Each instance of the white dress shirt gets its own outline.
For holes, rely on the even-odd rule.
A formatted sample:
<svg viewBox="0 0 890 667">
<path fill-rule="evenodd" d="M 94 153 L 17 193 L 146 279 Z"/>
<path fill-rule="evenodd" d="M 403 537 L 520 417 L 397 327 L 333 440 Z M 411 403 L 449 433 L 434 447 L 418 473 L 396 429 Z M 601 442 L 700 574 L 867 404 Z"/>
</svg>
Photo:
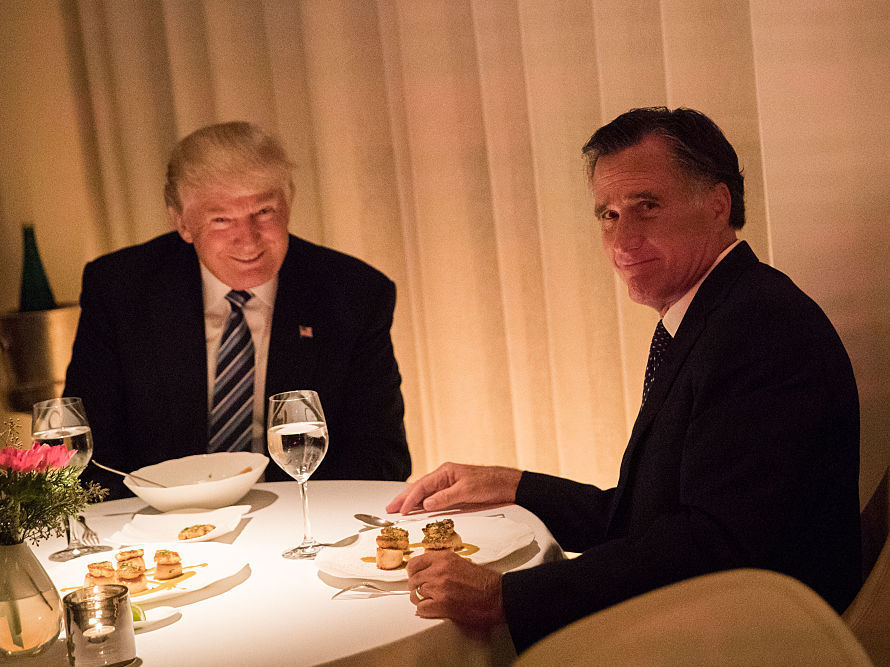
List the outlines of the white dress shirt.
<svg viewBox="0 0 890 667">
<path fill-rule="evenodd" d="M 253 296 L 245 305 L 242 310 L 254 343 L 254 374 L 253 452 L 265 452 L 265 381 L 271 325 L 277 288 L 277 276 L 266 283 L 248 290 Z M 201 264 L 208 377 L 208 411 L 212 405 L 218 348 L 226 321 L 231 311 L 231 305 L 225 297 L 232 290 Z"/>
</svg>

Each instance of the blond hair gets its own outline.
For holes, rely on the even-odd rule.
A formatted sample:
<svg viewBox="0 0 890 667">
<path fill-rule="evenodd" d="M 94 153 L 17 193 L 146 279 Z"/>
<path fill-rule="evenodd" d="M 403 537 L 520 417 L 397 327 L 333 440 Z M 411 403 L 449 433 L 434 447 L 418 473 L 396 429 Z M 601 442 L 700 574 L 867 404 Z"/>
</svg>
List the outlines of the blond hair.
<svg viewBox="0 0 890 667">
<path fill-rule="evenodd" d="M 281 189 L 289 203 L 293 200 L 294 188 L 292 174 L 293 166 L 280 142 L 257 126 L 247 122 L 238 121 L 211 125 L 199 129 L 182 139 L 173 150 L 168 164 L 164 195 L 166 205 L 182 213 L 182 191 L 186 189 L 199 189 L 210 184 L 224 185 L 228 184 L 255 185 L 262 189 Z"/>
</svg>

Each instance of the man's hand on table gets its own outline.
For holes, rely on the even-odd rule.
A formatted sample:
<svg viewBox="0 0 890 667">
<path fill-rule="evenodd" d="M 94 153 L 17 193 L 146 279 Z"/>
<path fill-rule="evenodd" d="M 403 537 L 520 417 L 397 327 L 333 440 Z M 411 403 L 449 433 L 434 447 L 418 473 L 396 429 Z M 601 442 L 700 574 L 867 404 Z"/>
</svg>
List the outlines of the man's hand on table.
<svg viewBox="0 0 890 667">
<path fill-rule="evenodd" d="M 475 637 L 486 637 L 495 625 L 505 622 L 501 590 L 501 573 L 472 563 L 449 550 L 425 554 L 410 559 L 407 565 L 410 599 L 417 607 L 417 614 L 424 618 L 447 618 L 452 620 L 466 633 Z M 430 512 L 467 504 L 514 503 L 521 474 L 520 470 L 505 467 L 467 465 L 448 462 L 411 484 L 387 505 L 386 512 L 406 514 L 418 508 Z"/>
<path fill-rule="evenodd" d="M 460 464 L 449 462 L 440 466 L 411 484 L 387 505 L 386 511 L 391 513 L 398 512 L 405 514 L 420 507 L 427 512 L 451 508 L 463 504 L 514 503 L 521 474 L 521 470 L 497 466 L 481 466 Z"/>
<path fill-rule="evenodd" d="M 487 568 L 472 563 L 449 550 L 440 552 L 426 553 L 408 560 L 407 567 L 410 599 L 417 607 L 417 615 L 423 618 L 447 618 L 452 620 L 467 634 L 475 638 L 486 638 L 494 626 L 505 622 L 501 589 L 501 574 Z"/>
</svg>

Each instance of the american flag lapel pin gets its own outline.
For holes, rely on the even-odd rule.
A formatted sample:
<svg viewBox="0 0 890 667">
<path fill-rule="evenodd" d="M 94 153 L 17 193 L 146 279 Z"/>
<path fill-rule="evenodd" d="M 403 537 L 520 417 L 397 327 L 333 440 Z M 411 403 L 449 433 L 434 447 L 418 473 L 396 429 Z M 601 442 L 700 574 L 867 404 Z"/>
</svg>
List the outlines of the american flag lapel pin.
<svg viewBox="0 0 890 667">
<path fill-rule="evenodd" d="M 313 338 L 313 327 L 304 325 L 299 325 L 299 334 L 300 338 Z"/>
</svg>

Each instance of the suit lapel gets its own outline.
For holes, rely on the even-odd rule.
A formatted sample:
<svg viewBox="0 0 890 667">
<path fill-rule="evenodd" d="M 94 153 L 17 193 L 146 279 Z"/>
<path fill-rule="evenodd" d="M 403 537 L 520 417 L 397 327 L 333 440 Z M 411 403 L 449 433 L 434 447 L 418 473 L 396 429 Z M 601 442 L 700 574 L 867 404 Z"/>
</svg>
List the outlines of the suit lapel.
<svg viewBox="0 0 890 667">
<path fill-rule="evenodd" d="M 315 304 L 323 296 L 317 284 L 317 273 L 314 269 L 309 244 L 291 235 L 287 254 L 280 270 L 271 330 L 267 365 L 265 394 L 266 398 L 276 393 L 307 388 L 311 386 L 318 360 L 318 337 L 325 335 L 320 323 L 316 321 L 317 311 Z"/>
<path fill-rule="evenodd" d="M 686 312 L 676 336 L 670 345 L 659 367 L 655 380 L 650 388 L 646 403 L 642 406 L 635 422 L 622 461 L 619 478 L 609 522 L 613 518 L 624 490 L 628 485 L 633 460 L 640 443 L 648 432 L 653 421 L 661 409 L 682 367 L 705 328 L 709 313 L 723 301 L 729 287 L 747 267 L 757 263 L 757 257 L 744 240 L 726 256 L 703 282 Z"/>
<path fill-rule="evenodd" d="M 193 246 L 179 240 L 168 262 L 159 268 L 157 278 L 158 288 L 149 294 L 150 305 L 146 310 L 157 318 L 153 324 L 159 349 L 158 363 L 170 364 L 169 368 L 177 369 L 174 386 L 169 386 L 164 395 L 171 396 L 171 404 L 158 407 L 165 410 L 176 433 L 170 436 L 178 450 L 172 455 L 179 456 L 194 453 L 203 453 L 207 437 L 207 373 L 205 333 L 200 268 Z"/>
</svg>

